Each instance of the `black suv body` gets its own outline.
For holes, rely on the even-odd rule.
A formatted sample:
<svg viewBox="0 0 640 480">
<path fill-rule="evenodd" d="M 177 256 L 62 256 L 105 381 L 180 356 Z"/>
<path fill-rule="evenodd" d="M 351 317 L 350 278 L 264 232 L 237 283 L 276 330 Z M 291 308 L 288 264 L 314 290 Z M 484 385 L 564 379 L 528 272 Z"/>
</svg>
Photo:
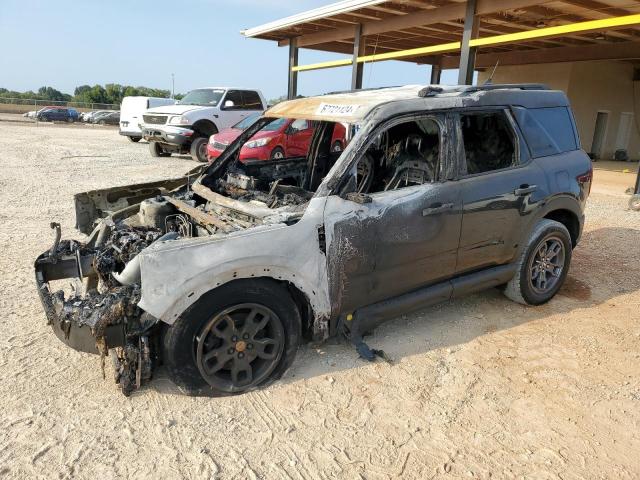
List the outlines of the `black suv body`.
<svg viewBox="0 0 640 480">
<path fill-rule="evenodd" d="M 152 360 L 162 358 L 173 380 L 186 391 L 219 394 L 239 393 L 266 384 L 280 376 L 292 362 L 302 338 L 323 339 L 340 331 L 371 361 L 377 353 L 365 344 L 362 335 L 398 314 L 488 288 L 500 287 L 511 300 L 530 305 L 546 303 L 560 290 L 569 269 L 572 251 L 580 240 L 592 175 L 591 161 L 582 149 L 566 94 L 536 85 L 492 85 L 481 87 L 406 87 L 334 94 L 279 103 L 237 138 L 213 164 L 181 179 L 89 192 L 76 196 L 77 228 L 91 234 L 87 243 L 58 242 L 36 260 L 36 277 L 45 310 L 57 336 L 75 349 L 97 353 L 115 349 L 125 393 L 151 373 Z M 307 156 L 270 161 L 241 163 L 238 152 L 251 138 L 279 117 L 314 120 L 315 130 Z M 62 292 L 50 293 L 48 281 L 71 276 L 85 277 L 86 293 L 66 299 Z M 336 122 L 348 125 L 351 139 L 343 152 L 332 152 L 331 141 Z"/>
</svg>

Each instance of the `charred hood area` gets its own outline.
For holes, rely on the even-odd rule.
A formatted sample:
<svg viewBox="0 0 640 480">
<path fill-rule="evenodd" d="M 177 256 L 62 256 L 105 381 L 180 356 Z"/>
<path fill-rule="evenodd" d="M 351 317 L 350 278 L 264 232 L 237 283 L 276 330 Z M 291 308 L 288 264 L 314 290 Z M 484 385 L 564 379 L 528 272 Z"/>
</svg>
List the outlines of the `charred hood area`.
<svg viewBox="0 0 640 480">
<path fill-rule="evenodd" d="M 300 219 L 315 190 L 339 155 L 330 153 L 330 143 L 333 124 L 319 122 L 306 157 L 267 161 L 240 162 L 234 143 L 216 163 L 203 170 L 199 176 L 191 175 L 178 179 L 80 194 L 75 198 L 79 229 L 93 223 L 94 227 L 86 243 L 69 240 L 60 241 L 60 226 L 52 223 L 56 233 L 53 247 L 38 257 L 35 264 L 37 286 L 48 320 L 58 337 L 66 344 L 80 351 L 99 354 L 104 358 L 111 349 L 115 350 L 116 379 L 125 394 L 129 394 L 151 375 L 154 364 L 159 361 L 157 343 L 160 322 L 139 308 L 141 289 L 139 253 L 158 242 L 169 242 L 199 237 L 222 236 L 257 226 L 277 223 L 292 224 Z M 235 145 L 241 145 L 270 120 L 262 119 L 237 139 Z M 52 290 L 51 282 L 75 279 L 71 289 Z"/>
</svg>

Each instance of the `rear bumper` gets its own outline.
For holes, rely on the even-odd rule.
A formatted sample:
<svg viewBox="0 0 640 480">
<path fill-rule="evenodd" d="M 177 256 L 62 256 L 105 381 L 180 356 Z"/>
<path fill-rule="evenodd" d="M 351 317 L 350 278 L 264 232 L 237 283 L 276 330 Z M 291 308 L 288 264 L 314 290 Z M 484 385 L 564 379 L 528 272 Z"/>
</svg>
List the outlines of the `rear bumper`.
<svg viewBox="0 0 640 480">
<path fill-rule="evenodd" d="M 121 121 L 119 129 L 119 134 L 123 136 L 134 137 L 142 137 L 142 130 L 133 126 L 123 126 Z"/>
<path fill-rule="evenodd" d="M 158 142 L 171 145 L 185 146 L 191 143 L 194 132 L 191 128 L 186 128 L 163 125 L 156 125 L 142 124 L 141 126 L 142 136 L 145 140 Z"/>
</svg>

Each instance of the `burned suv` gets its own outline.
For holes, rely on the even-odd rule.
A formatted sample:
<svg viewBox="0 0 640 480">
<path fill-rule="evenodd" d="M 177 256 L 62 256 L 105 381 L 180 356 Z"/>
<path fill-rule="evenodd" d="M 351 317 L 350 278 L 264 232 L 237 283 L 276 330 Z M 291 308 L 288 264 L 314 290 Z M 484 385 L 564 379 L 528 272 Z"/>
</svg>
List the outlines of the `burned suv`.
<svg viewBox="0 0 640 480">
<path fill-rule="evenodd" d="M 35 261 L 36 280 L 46 315 L 56 335 L 73 349 L 114 357 L 117 382 L 127 394 L 151 377 L 154 368 L 162 362 L 173 380 L 185 393 L 221 395 L 239 393 L 273 382 L 291 365 L 300 342 L 344 333 L 363 357 L 372 360 L 377 352 L 364 344 L 363 335 L 398 314 L 491 287 L 501 288 L 509 299 L 531 306 L 547 302 L 558 292 L 568 273 L 572 251 L 580 239 L 592 174 L 591 161 L 581 148 L 566 94 L 536 85 L 490 85 L 482 87 L 415 86 L 333 94 L 284 102 L 273 107 L 251 127 L 242 133 L 213 164 L 172 180 L 88 192 L 75 196 L 78 230 L 90 235 L 86 241 L 61 240 L 57 223 L 55 244 Z M 314 131 L 307 151 L 291 157 L 268 161 L 239 160 L 239 151 L 253 136 L 279 118 L 313 120 Z M 348 145 L 342 153 L 331 149 L 331 138 L 338 122 L 347 127 Z M 55 291 L 57 281 L 76 277 L 75 288 Z"/>
</svg>

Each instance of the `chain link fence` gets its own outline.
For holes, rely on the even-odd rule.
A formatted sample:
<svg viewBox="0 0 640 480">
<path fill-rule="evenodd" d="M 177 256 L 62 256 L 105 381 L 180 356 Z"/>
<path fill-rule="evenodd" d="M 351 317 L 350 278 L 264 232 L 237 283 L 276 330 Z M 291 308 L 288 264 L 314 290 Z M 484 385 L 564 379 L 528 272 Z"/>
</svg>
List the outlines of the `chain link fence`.
<svg viewBox="0 0 640 480">
<path fill-rule="evenodd" d="M 30 111 L 37 111 L 42 108 L 48 106 L 61 106 L 74 108 L 81 112 L 85 111 L 100 110 L 119 110 L 120 105 L 116 104 L 90 103 L 81 102 L 44 100 L 34 99 L 6 98 L 0 98 L 0 113 L 26 113 Z"/>
</svg>

